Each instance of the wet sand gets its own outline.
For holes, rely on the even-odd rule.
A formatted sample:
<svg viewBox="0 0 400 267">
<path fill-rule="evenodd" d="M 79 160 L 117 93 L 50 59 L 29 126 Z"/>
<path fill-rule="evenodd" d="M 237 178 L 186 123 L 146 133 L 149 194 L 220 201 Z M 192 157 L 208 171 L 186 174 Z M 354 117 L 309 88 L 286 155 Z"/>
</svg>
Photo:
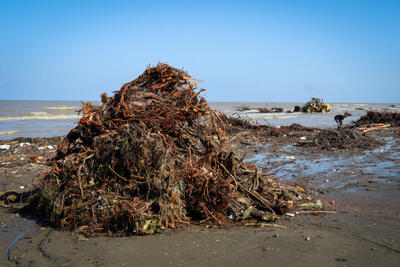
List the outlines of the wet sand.
<svg viewBox="0 0 400 267">
<path fill-rule="evenodd" d="M 335 210 L 336 214 L 297 214 L 293 217 L 283 216 L 275 223 L 287 229 L 268 226 L 262 227 L 240 226 L 231 225 L 225 229 L 211 229 L 204 226 L 192 226 L 180 232 L 167 232 L 151 236 L 109 237 L 87 238 L 75 232 L 62 232 L 44 225 L 26 215 L 19 215 L 18 210 L 25 203 L 18 203 L 0 208 L 0 248 L 4 255 L 0 259 L 0 265 L 9 266 L 19 265 L 24 266 L 161 266 L 169 265 L 177 266 L 219 266 L 223 265 L 244 266 L 322 266 L 399 266 L 400 262 L 400 174 L 400 153 L 399 128 L 382 129 L 368 134 L 385 141 L 385 145 L 371 151 L 321 151 L 293 146 L 300 137 L 296 136 L 272 137 L 257 143 L 251 141 L 237 141 L 230 144 L 230 148 L 269 173 L 279 178 L 286 183 L 296 184 L 303 187 L 312 187 L 330 210 Z M 15 189 L 29 191 L 38 173 L 48 168 L 45 164 L 36 163 L 33 153 L 39 154 L 44 158 L 54 155 L 55 149 L 38 150 L 38 146 L 45 146 L 31 139 L 32 144 L 16 156 L 12 149 L 8 151 L 1 151 L 2 163 L 7 156 L 10 163 L 0 165 L 1 185 L 0 191 Z M 5 252 L 10 243 L 21 233 L 27 233 L 9 251 L 8 261 Z M 41 140 L 54 148 L 58 140 Z M 13 145 L 19 149 L 19 144 L 23 141 L 19 140 Z M 9 156 L 14 155 L 17 159 Z"/>
</svg>

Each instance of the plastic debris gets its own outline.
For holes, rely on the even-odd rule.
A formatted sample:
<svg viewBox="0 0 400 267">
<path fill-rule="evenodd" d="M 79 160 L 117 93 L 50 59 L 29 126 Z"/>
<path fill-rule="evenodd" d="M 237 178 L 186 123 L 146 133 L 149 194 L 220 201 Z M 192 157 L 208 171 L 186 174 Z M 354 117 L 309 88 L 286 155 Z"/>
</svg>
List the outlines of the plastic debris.
<svg viewBox="0 0 400 267">
<path fill-rule="evenodd" d="M 2 144 L 4 145 L 0 145 L 0 149 L 9 150 L 10 149 L 10 145 L 8 144 Z"/>
<path fill-rule="evenodd" d="M 300 204 L 297 206 L 301 207 L 314 208 L 323 208 L 323 204 L 321 200 L 317 200 L 315 203 L 309 202 L 311 203 L 306 203 Z"/>
<path fill-rule="evenodd" d="M 19 144 L 20 147 L 29 146 L 31 146 L 31 143 L 25 142 L 23 142 Z"/>
</svg>

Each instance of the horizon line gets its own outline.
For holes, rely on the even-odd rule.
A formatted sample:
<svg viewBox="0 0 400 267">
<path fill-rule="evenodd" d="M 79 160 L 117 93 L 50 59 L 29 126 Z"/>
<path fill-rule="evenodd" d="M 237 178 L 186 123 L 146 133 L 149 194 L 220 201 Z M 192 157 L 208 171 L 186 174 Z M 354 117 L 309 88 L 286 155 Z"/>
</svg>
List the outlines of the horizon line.
<svg viewBox="0 0 400 267">
<path fill-rule="evenodd" d="M 33 101 L 60 102 L 101 102 L 101 99 L 97 100 L 64 100 L 44 99 L 0 99 L 0 101 Z M 215 101 L 207 100 L 207 102 L 212 103 L 305 103 L 309 100 L 303 101 Z M 327 101 L 331 104 L 384 104 L 400 104 L 400 102 L 351 102 L 347 101 L 341 102 L 333 102 Z"/>
</svg>

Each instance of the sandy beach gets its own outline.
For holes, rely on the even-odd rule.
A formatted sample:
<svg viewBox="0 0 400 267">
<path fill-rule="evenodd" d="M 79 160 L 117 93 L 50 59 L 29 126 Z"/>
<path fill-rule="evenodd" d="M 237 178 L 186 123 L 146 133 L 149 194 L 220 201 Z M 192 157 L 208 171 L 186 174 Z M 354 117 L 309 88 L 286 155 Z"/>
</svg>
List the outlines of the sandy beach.
<svg viewBox="0 0 400 267">
<path fill-rule="evenodd" d="M 283 216 L 273 224 L 257 227 L 231 224 L 225 228 L 211 228 L 193 225 L 180 231 L 167 231 L 150 236 L 112 237 L 86 237 L 76 232 L 61 231 L 45 225 L 31 215 L 22 213 L 21 209 L 26 203 L 14 203 L 0 207 L 1 235 L 0 249 L 3 253 L 0 264 L 6 266 L 166 266 L 219 266 L 224 265 L 275 266 L 279 265 L 296 266 L 314 265 L 335 266 L 397 266 L 400 260 L 399 195 L 400 152 L 399 129 L 393 127 L 370 132 L 369 135 L 386 143 L 374 150 L 344 150 L 322 151 L 295 146 L 300 137 L 310 138 L 314 133 L 296 133 L 286 136 L 263 138 L 248 138 L 255 133 L 243 131 L 232 136 L 229 148 L 236 151 L 250 162 L 254 162 L 266 172 L 279 176 L 287 183 L 306 188 L 312 187 L 315 195 L 321 198 L 326 208 L 334 213 L 293 214 L 294 216 Z M 54 155 L 59 138 L 3 140 L 1 144 L 11 144 L 10 150 L 1 150 L 2 163 L 0 167 L 1 179 L 0 192 L 13 189 L 29 192 L 39 173 L 48 169 L 46 160 Z M 329 161 L 330 167 L 324 169 L 324 159 Z M 20 235 L 18 242 L 11 243 Z"/>
</svg>

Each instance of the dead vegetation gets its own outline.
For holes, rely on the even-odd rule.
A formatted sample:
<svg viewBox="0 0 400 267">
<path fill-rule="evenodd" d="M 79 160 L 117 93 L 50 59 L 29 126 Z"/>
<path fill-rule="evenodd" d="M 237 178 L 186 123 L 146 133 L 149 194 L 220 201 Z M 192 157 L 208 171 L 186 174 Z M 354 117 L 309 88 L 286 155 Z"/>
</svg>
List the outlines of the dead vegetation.
<svg viewBox="0 0 400 267">
<path fill-rule="evenodd" d="M 234 152 L 226 151 L 226 119 L 209 108 L 204 98 L 199 96 L 202 90 L 197 90 L 198 82 L 182 70 L 161 63 L 154 67 L 149 67 L 135 80 L 126 84 L 111 97 L 102 94 L 102 106 L 86 103 L 81 111 L 83 115 L 76 128 L 72 129 L 59 145 L 50 171 L 42 177 L 31 197 L 30 208 L 54 226 L 68 230 L 75 229 L 88 234 L 151 234 L 161 229 L 172 229 L 195 222 L 206 222 L 218 225 L 225 225 L 230 221 L 229 216 L 240 220 L 237 208 L 244 203 L 253 207 L 249 213 L 260 220 L 274 220 L 277 214 L 282 214 L 294 207 L 298 193 L 291 187 L 281 188 L 271 177 L 261 174 L 254 165 L 242 162 Z M 242 127 L 262 127 L 231 119 L 229 123 Z"/>
<path fill-rule="evenodd" d="M 305 127 L 298 124 L 294 124 L 287 126 L 275 127 L 271 125 L 258 125 L 250 122 L 239 117 L 231 117 L 221 114 L 222 121 L 223 121 L 227 130 L 226 133 L 231 136 L 235 136 L 233 138 L 236 142 L 238 141 L 242 142 L 244 137 L 250 139 L 251 137 L 253 142 L 262 142 L 271 137 L 280 137 L 284 136 L 295 137 L 306 137 L 305 139 L 296 141 L 298 146 L 327 150 L 345 149 L 349 150 L 354 149 L 374 149 L 383 143 L 354 129 L 347 128 L 337 129 L 321 129 Z M 248 130 L 248 132 L 244 132 L 244 130 Z"/>
<path fill-rule="evenodd" d="M 356 126 L 360 126 L 365 125 L 376 123 L 389 123 L 393 126 L 400 126 L 400 113 L 398 112 L 385 112 L 369 111 L 364 115 L 359 119 L 359 120 L 355 122 Z"/>
<path fill-rule="evenodd" d="M 351 129 L 343 128 L 341 129 L 333 130 L 329 129 L 325 130 L 321 130 L 309 140 L 305 141 L 299 141 L 297 145 L 300 146 L 310 147 L 318 149 L 328 150 L 345 149 L 372 149 L 377 147 L 382 144 L 378 140 Z"/>
<path fill-rule="evenodd" d="M 328 129 L 319 131 L 311 140 L 301 141 L 297 144 L 300 146 L 311 147 L 328 150 L 343 149 L 373 149 L 383 144 L 382 141 L 377 140 L 372 137 L 365 134 L 370 131 L 387 128 L 391 126 L 396 127 L 400 126 L 400 113 L 388 112 L 368 111 L 365 115 L 361 116 L 359 120 L 355 121 L 352 125 L 338 130 L 332 130 Z M 351 116 L 351 113 L 345 112 L 345 116 Z"/>
<path fill-rule="evenodd" d="M 282 126 L 278 127 L 271 125 L 266 124 L 260 125 L 250 121 L 243 118 L 238 115 L 230 116 L 223 114 L 219 114 L 219 116 L 223 122 L 226 130 L 226 134 L 230 137 L 244 131 L 251 131 L 251 134 L 256 136 L 259 138 L 263 138 L 287 136 L 298 136 L 307 135 L 311 132 L 315 132 L 314 128 L 305 127 L 295 123 L 289 126 Z"/>
</svg>

